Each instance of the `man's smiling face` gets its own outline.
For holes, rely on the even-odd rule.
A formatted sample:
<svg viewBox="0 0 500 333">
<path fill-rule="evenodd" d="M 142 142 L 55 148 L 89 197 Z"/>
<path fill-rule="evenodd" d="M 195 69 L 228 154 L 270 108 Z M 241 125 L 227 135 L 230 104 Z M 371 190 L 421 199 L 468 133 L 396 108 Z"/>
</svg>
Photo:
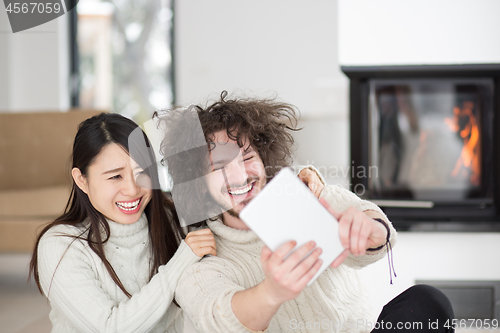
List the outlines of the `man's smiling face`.
<svg viewBox="0 0 500 333">
<path fill-rule="evenodd" d="M 210 154 L 212 172 L 206 176 L 208 189 L 213 198 L 225 211 L 223 214 L 224 223 L 231 227 L 238 229 L 249 229 L 239 218 L 239 213 L 248 203 L 252 199 L 259 193 L 266 183 L 265 169 L 261 158 L 247 140 L 243 147 L 239 147 L 236 141 L 230 139 L 227 135 L 226 131 L 219 131 L 214 134 Z"/>
</svg>

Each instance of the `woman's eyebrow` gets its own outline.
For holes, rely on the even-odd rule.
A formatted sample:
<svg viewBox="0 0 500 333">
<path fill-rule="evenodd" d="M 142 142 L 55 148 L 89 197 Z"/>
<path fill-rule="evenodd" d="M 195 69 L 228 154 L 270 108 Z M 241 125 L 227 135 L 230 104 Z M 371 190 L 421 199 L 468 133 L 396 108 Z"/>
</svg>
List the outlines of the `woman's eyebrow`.
<svg viewBox="0 0 500 333">
<path fill-rule="evenodd" d="M 114 173 L 120 171 L 124 169 L 124 167 L 120 167 L 110 170 L 106 171 L 102 173 L 103 175 L 106 174 Z"/>
</svg>

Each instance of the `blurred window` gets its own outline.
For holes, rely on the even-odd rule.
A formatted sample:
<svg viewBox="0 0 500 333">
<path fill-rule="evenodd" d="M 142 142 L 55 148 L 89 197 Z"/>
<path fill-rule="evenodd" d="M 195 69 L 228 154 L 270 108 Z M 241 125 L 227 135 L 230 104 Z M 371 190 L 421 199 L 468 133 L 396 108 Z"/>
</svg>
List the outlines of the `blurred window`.
<svg viewBox="0 0 500 333">
<path fill-rule="evenodd" d="M 134 120 L 140 124 L 150 119 L 154 110 L 171 106 L 174 100 L 171 49 L 172 13 L 171 0 L 144 0 L 140 1 L 124 0 L 107 1 L 103 0 L 79 0 L 77 7 L 77 54 L 73 56 L 77 73 L 77 93 L 73 103 L 82 108 L 101 109 L 119 113 Z"/>
</svg>

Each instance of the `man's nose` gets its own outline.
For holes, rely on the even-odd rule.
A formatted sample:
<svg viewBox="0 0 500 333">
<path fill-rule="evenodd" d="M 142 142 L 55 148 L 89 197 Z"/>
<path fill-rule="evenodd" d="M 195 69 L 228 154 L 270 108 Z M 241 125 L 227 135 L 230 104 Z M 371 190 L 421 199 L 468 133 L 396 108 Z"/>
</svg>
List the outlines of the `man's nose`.
<svg viewBox="0 0 500 333">
<path fill-rule="evenodd" d="M 227 175 L 228 181 L 230 186 L 235 185 L 245 185 L 248 178 L 248 175 L 243 160 L 239 157 L 236 158 L 236 159 L 232 161 L 229 168 L 227 168 Z"/>
</svg>

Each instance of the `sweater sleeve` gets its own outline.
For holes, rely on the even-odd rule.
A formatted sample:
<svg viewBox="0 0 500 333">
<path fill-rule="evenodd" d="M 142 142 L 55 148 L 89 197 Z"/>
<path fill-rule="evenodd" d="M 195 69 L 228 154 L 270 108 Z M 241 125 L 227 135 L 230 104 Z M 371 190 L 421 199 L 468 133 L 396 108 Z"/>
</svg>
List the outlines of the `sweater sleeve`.
<svg viewBox="0 0 500 333">
<path fill-rule="evenodd" d="M 366 200 L 362 200 L 352 192 L 339 186 L 335 186 L 327 185 L 319 197 L 324 198 L 330 205 L 335 210 L 342 212 L 346 211 L 348 208 L 353 207 L 359 211 L 365 211 L 370 210 L 378 212 L 383 216 L 383 220 L 387 223 L 390 231 L 390 243 L 393 248 L 397 239 L 397 233 L 392 224 L 382 210 L 375 204 Z M 368 251 L 364 256 L 355 256 L 351 254 L 344 262 L 348 266 L 355 268 L 361 268 L 373 263 L 383 258 L 387 253 L 386 247 L 382 247 L 380 250 L 374 251 Z"/>
<path fill-rule="evenodd" d="M 237 318 L 232 310 L 231 301 L 234 294 L 245 289 L 236 282 L 236 274 L 241 274 L 236 267 L 233 268 L 230 263 L 223 259 L 215 257 L 207 257 L 198 263 L 193 265 L 185 271 L 180 280 L 176 292 L 176 300 L 184 311 L 189 316 L 198 332 L 211 333 L 229 332 L 236 333 L 247 333 L 251 331 L 243 326 Z"/>
<path fill-rule="evenodd" d="M 150 330 L 164 315 L 171 303 L 179 277 L 186 268 L 200 259 L 191 250 L 187 244 L 183 242 L 169 262 L 159 268 L 159 272 L 138 292 L 134 294 L 131 298 L 121 302 L 113 302 L 103 288 L 101 279 L 111 279 L 109 276 L 99 278 L 100 271 L 96 269 L 98 257 L 92 254 L 85 241 L 66 236 L 62 236 L 49 231 L 41 240 L 38 250 L 38 261 L 41 286 L 52 307 L 57 309 L 79 332 L 145 332 Z"/>
</svg>

